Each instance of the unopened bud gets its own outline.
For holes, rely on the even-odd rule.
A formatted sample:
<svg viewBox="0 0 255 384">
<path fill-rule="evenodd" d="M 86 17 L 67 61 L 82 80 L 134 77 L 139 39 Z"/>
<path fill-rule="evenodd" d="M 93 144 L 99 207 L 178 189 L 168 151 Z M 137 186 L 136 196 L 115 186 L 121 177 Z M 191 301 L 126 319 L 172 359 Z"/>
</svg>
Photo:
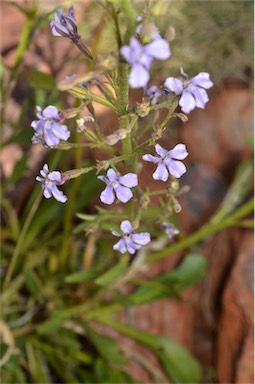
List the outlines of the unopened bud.
<svg viewBox="0 0 255 384">
<path fill-rule="evenodd" d="M 84 124 L 88 121 L 90 122 L 94 122 L 95 121 L 94 117 L 90 116 L 86 116 L 84 117 L 76 120 L 77 125 L 76 130 L 76 131 L 80 133 L 85 131 L 87 128 L 88 127 Z"/>
<path fill-rule="evenodd" d="M 105 160 L 98 162 L 96 166 L 97 172 L 97 174 L 103 170 L 107 170 L 110 166 L 111 164 L 109 160 Z"/>
<path fill-rule="evenodd" d="M 64 173 L 62 173 L 61 178 L 62 181 L 65 182 L 68 180 L 79 177 L 80 176 L 83 174 L 87 173 L 95 168 L 93 167 L 95 166 L 91 166 L 91 167 L 82 168 L 80 169 L 76 169 L 70 170 Z"/>
<path fill-rule="evenodd" d="M 183 123 L 186 123 L 188 121 L 188 117 L 184 114 L 182 113 L 178 113 L 174 114 L 174 116 L 179 118 Z"/>
<path fill-rule="evenodd" d="M 140 117 L 144 117 L 148 115 L 150 111 L 150 99 L 148 100 L 147 98 L 143 98 L 142 101 L 142 103 L 137 103 L 136 111 L 137 113 Z"/>
<path fill-rule="evenodd" d="M 169 26 L 166 31 L 165 34 L 165 39 L 169 42 L 173 41 L 175 37 L 175 28 L 173 26 Z"/>
<path fill-rule="evenodd" d="M 150 203 L 151 199 L 150 198 L 147 194 L 145 194 L 141 197 L 140 201 L 141 207 L 144 209 L 146 209 Z"/>
<path fill-rule="evenodd" d="M 128 131 L 129 130 L 123 129 L 119 129 L 114 133 L 109 135 L 104 139 L 105 143 L 109 145 L 113 145 L 117 143 L 118 141 L 122 140 L 127 137 Z"/>
<path fill-rule="evenodd" d="M 140 34 L 143 42 L 146 43 L 150 42 L 156 38 L 159 34 L 159 31 L 157 27 L 151 22 L 144 22 L 140 31 Z"/>
<path fill-rule="evenodd" d="M 75 108 L 69 108 L 64 110 L 60 112 L 59 111 L 59 115 L 61 119 L 62 120 L 69 119 L 73 118 L 78 115 L 78 114 L 84 107 L 84 105 L 79 106 L 81 107 Z"/>
<path fill-rule="evenodd" d="M 179 182 L 176 180 L 175 180 L 171 182 L 171 188 L 174 192 L 178 191 L 179 187 Z"/>
<path fill-rule="evenodd" d="M 175 213 L 177 213 L 181 212 L 182 208 L 180 204 L 178 203 L 173 205 L 173 210 L 174 208 Z"/>
</svg>

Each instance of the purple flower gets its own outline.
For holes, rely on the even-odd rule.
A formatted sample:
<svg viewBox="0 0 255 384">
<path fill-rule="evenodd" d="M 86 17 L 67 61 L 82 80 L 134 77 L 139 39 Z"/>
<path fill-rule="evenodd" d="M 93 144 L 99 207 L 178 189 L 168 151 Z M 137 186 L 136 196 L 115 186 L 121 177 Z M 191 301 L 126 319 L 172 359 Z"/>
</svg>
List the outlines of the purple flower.
<svg viewBox="0 0 255 384">
<path fill-rule="evenodd" d="M 206 104 L 209 99 L 207 94 L 205 90 L 211 88 L 213 84 L 208 73 L 202 72 L 197 75 L 189 80 L 188 76 L 181 67 L 180 73 L 185 77 L 182 79 L 171 77 L 167 78 L 164 84 L 165 89 L 174 93 L 181 96 L 179 101 L 182 111 L 187 114 L 191 112 L 196 107 L 204 109 Z"/>
<path fill-rule="evenodd" d="M 151 105 L 155 105 L 158 101 L 159 98 L 161 97 L 162 93 L 158 88 L 157 86 L 153 85 L 154 86 L 150 86 L 146 91 L 146 94 L 149 98 L 150 96 L 151 101 Z"/>
<path fill-rule="evenodd" d="M 107 177 L 103 176 L 98 176 L 99 179 L 105 182 L 107 186 L 106 186 L 105 190 L 101 192 L 100 198 L 102 202 L 109 205 L 113 203 L 115 199 L 115 194 L 120 201 L 124 203 L 128 202 L 132 198 L 133 194 L 130 188 L 137 186 L 138 182 L 137 175 L 133 173 L 129 173 L 123 176 L 119 176 L 111 167 L 107 173 Z"/>
<path fill-rule="evenodd" d="M 131 221 L 125 220 L 121 223 L 120 227 L 122 231 L 122 235 L 115 231 L 111 231 L 114 236 L 122 237 L 113 247 L 113 249 L 118 251 L 122 253 L 123 254 L 126 252 L 133 254 L 138 250 L 144 245 L 148 244 L 151 240 L 150 235 L 148 232 L 139 233 L 135 233 L 134 229 L 130 222 Z"/>
<path fill-rule="evenodd" d="M 153 174 L 153 178 L 156 180 L 168 181 L 169 173 L 176 178 L 180 178 L 186 171 L 186 168 L 184 164 L 177 160 L 184 160 L 188 155 L 185 144 L 177 144 L 173 149 L 168 151 L 164 149 L 158 144 L 156 144 L 155 149 L 159 156 L 153 156 L 149 154 L 143 155 L 143 160 L 152 162 L 158 164 L 156 171 Z"/>
<path fill-rule="evenodd" d="M 152 42 L 143 46 L 136 38 L 132 37 L 130 40 L 130 46 L 123 46 L 120 51 L 122 56 L 131 64 L 131 72 L 129 78 L 129 83 L 132 88 L 136 88 L 145 87 L 148 82 L 150 77 L 148 71 L 152 62 L 154 58 L 157 59 L 164 60 L 170 57 L 171 53 L 169 45 L 167 41 L 163 39 L 158 35 Z"/>
<path fill-rule="evenodd" d="M 162 225 L 163 226 L 168 237 L 170 239 L 175 235 L 177 235 L 181 232 L 172 224 L 167 223 L 169 222 L 163 222 Z"/>
<path fill-rule="evenodd" d="M 78 34 L 77 33 L 77 22 L 75 18 L 73 6 L 70 6 L 68 14 L 68 16 L 65 16 L 62 9 L 56 11 L 55 16 L 55 21 L 51 21 L 50 24 L 52 33 L 54 36 L 58 36 L 67 37 L 73 39 L 79 38 Z"/>
<path fill-rule="evenodd" d="M 67 201 L 67 197 L 57 188 L 57 185 L 61 185 L 64 183 L 64 179 L 62 177 L 61 173 L 58 171 L 49 172 L 49 169 L 47 164 L 45 164 L 40 172 L 40 173 L 42 177 L 38 176 L 36 178 L 37 181 L 41 182 L 42 190 L 43 188 L 43 193 L 45 198 L 48 199 L 53 196 L 57 201 L 64 203 Z"/>
<path fill-rule="evenodd" d="M 67 126 L 59 124 L 62 119 L 61 115 L 56 107 L 52 106 L 48 106 L 43 111 L 41 107 L 37 106 L 37 116 L 40 120 L 34 120 L 31 124 L 35 131 L 32 141 L 35 145 L 37 143 L 46 144 L 49 148 L 59 144 L 60 140 L 64 140 L 65 141 L 69 138 L 70 134 L 68 130 Z"/>
</svg>

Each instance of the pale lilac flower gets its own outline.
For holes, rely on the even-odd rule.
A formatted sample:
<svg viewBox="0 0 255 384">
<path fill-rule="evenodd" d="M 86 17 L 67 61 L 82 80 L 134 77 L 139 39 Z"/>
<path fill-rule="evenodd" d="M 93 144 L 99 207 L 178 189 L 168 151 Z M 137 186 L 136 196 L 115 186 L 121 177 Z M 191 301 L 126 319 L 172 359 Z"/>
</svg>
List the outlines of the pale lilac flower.
<svg viewBox="0 0 255 384">
<path fill-rule="evenodd" d="M 120 201 L 124 203 L 128 202 L 132 198 L 133 194 L 130 188 L 137 186 L 138 182 L 137 175 L 133 173 L 129 173 L 123 176 L 118 175 L 111 167 L 107 173 L 107 177 L 103 176 L 98 176 L 99 179 L 105 182 L 107 186 L 106 186 L 105 190 L 101 192 L 100 198 L 102 202 L 109 205 L 113 203 L 115 199 L 115 194 Z"/>
<path fill-rule="evenodd" d="M 69 37 L 67 38 L 75 39 L 80 38 L 79 37 L 77 33 L 77 22 L 75 18 L 73 5 L 72 7 L 72 4 L 69 9 L 68 16 L 64 14 L 62 9 L 57 10 L 55 14 L 55 20 L 50 22 L 51 30 L 53 35 L 56 36 Z"/>
<path fill-rule="evenodd" d="M 159 36 L 150 43 L 143 46 L 135 37 L 131 37 L 129 46 L 123 46 L 120 51 L 122 56 L 126 59 L 127 62 L 131 64 L 131 72 L 129 78 L 129 83 L 132 88 L 136 88 L 145 87 L 149 80 L 150 76 L 148 71 L 153 60 L 153 59 L 157 59 L 164 60 L 170 57 L 171 53 L 169 43 L 164 39 Z"/>
<path fill-rule="evenodd" d="M 164 84 L 165 89 L 174 93 L 181 96 L 179 102 L 179 104 L 183 112 L 187 114 L 191 112 L 196 107 L 204 109 L 206 104 L 209 99 L 205 89 L 209 89 L 213 86 L 213 82 L 210 79 L 210 75 L 206 72 L 201 72 L 196 76 L 189 79 L 186 73 L 185 73 L 181 67 L 180 73 L 185 77 L 182 79 L 171 77 L 167 78 Z"/>
<path fill-rule="evenodd" d="M 157 86 L 153 85 L 149 87 L 146 91 L 146 94 L 149 98 L 150 96 L 151 101 L 151 105 L 155 105 L 158 101 L 159 98 L 161 97 L 162 93 L 158 88 Z"/>
<path fill-rule="evenodd" d="M 167 223 L 169 222 L 163 222 L 162 225 L 163 226 L 168 237 L 170 239 L 174 236 L 179 234 L 181 232 L 172 224 Z"/>
<path fill-rule="evenodd" d="M 123 254 L 126 252 L 133 254 L 138 250 L 144 245 L 148 244 L 151 240 L 150 235 L 148 232 L 136 233 L 135 232 L 133 227 L 130 222 L 131 221 L 125 220 L 121 223 L 120 227 L 122 231 L 122 235 L 115 231 L 111 231 L 114 236 L 122 237 L 113 247 L 113 249 L 118 251 L 122 253 Z"/>
<path fill-rule="evenodd" d="M 185 159 L 188 155 L 185 144 L 177 144 L 173 149 L 168 151 L 164 149 L 157 143 L 155 147 L 156 153 L 160 156 L 153 156 L 149 154 L 143 155 L 143 160 L 152 162 L 158 164 L 157 168 L 153 175 L 154 180 L 161 180 L 165 182 L 168 178 L 170 174 L 176 178 L 180 178 L 186 171 L 186 167 L 180 160 Z"/>
<path fill-rule="evenodd" d="M 59 171 L 55 171 L 49 172 L 49 169 L 47 164 L 45 164 L 40 172 L 40 173 L 42 177 L 38 176 L 37 175 L 36 180 L 40 182 L 43 190 L 44 197 L 47 199 L 51 198 L 49 197 L 53 197 L 58 201 L 64 203 L 67 201 L 67 197 L 57 188 L 57 185 L 62 185 L 65 181 L 62 177 L 61 173 Z"/>
<path fill-rule="evenodd" d="M 61 120 L 62 122 L 62 118 L 61 114 L 56 107 L 52 106 L 48 106 L 43 111 L 41 107 L 37 106 L 37 116 L 40 120 L 34 120 L 31 124 L 35 131 L 35 133 L 32 139 L 32 143 L 37 143 L 46 144 L 49 148 L 59 144 L 60 140 L 66 141 L 69 138 L 70 134 L 66 125 L 59 124 Z"/>
</svg>

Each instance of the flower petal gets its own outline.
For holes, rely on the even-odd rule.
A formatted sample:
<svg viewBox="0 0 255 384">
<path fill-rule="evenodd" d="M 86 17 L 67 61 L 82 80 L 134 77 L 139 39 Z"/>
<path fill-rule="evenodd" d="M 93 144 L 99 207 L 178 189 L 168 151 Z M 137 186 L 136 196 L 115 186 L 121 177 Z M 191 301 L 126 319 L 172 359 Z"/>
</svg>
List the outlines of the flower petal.
<svg viewBox="0 0 255 384">
<path fill-rule="evenodd" d="M 48 198 L 52 197 L 52 189 L 48 187 L 46 187 L 43 192 L 44 197 L 47 199 L 50 199 Z"/>
<path fill-rule="evenodd" d="M 117 231 L 113 230 L 112 233 L 114 236 L 121 237 L 121 233 L 120 235 Z"/>
<path fill-rule="evenodd" d="M 53 171 L 48 174 L 48 179 L 51 181 L 55 181 L 57 183 L 61 183 L 61 173 L 58 171 Z"/>
<path fill-rule="evenodd" d="M 163 148 L 158 144 L 155 145 L 155 150 L 160 157 L 163 158 L 166 156 L 167 152 L 168 151 Z"/>
<path fill-rule="evenodd" d="M 51 129 L 54 135 L 58 138 L 65 141 L 70 137 L 70 132 L 68 130 L 67 126 L 59 124 L 55 122 L 52 122 L 51 125 Z"/>
<path fill-rule="evenodd" d="M 203 109 L 204 109 L 206 104 L 209 100 L 207 93 L 203 88 L 195 87 L 195 88 L 191 90 L 191 91 L 195 98 L 196 103 L 196 107 Z"/>
<path fill-rule="evenodd" d="M 112 187 L 108 185 L 101 193 L 100 195 L 100 199 L 104 204 L 108 204 L 109 205 L 113 203 L 115 199 L 115 198 Z"/>
<path fill-rule="evenodd" d="M 188 79 L 188 75 L 184 72 L 183 67 L 180 67 L 180 71 L 181 75 L 185 77 L 187 79 Z"/>
<path fill-rule="evenodd" d="M 125 241 L 122 239 L 120 239 L 113 247 L 113 249 L 122 253 L 123 255 L 127 250 L 127 249 Z"/>
<path fill-rule="evenodd" d="M 122 202 L 125 203 L 130 200 L 133 196 L 133 195 L 132 191 L 128 188 L 120 185 L 116 185 L 118 186 L 114 186 L 114 189 L 116 193 L 117 198 Z"/>
<path fill-rule="evenodd" d="M 107 176 L 110 181 L 110 182 L 115 181 L 118 177 L 117 173 L 111 168 L 107 171 Z"/>
<path fill-rule="evenodd" d="M 168 41 L 162 38 L 157 38 L 150 43 L 144 46 L 144 52 L 148 55 L 152 56 L 154 58 L 162 60 L 168 59 L 170 57 L 171 53 L 170 47 Z"/>
<path fill-rule="evenodd" d="M 54 36 L 61 36 L 59 37 L 63 36 L 57 31 L 57 29 L 62 31 L 63 33 L 68 34 L 68 33 L 67 29 L 60 24 L 54 21 L 51 21 L 50 23 L 51 31 Z"/>
<path fill-rule="evenodd" d="M 176 178 L 180 178 L 186 171 L 186 166 L 181 162 L 177 160 L 170 160 L 169 162 L 168 160 L 167 166 L 169 170 L 170 174 Z"/>
<path fill-rule="evenodd" d="M 171 91 L 178 95 L 180 95 L 182 93 L 183 89 L 183 85 L 182 81 L 177 78 L 173 77 L 168 77 L 165 81 L 164 83 L 164 87 L 168 89 L 167 90 Z"/>
<path fill-rule="evenodd" d="M 134 231 L 134 229 L 130 222 L 131 221 L 126 220 L 122 221 L 122 222 L 120 226 L 121 229 L 124 234 L 129 234 Z"/>
<path fill-rule="evenodd" d="M 133 254 L 139 249 L 141 248 L 141 245 L 133 243 L 133 241 L 129 238 L 125 239 L 125 240 L 128 253 Z"/>
<path fill-rule="evenodd" d="M 97 177 L 98 179 L 103 181 L 104 183 L 108 185 L 109 184 L 109 180 L 104 176 L 103 177 L 102 175 Z"/>
<path fill-rule="evenodd" d="M 210 76 L 209 73 L 203 72 L 201 72 L 196 76 L 190 79 L 190 82 L 194 85 L 199 86 L 203 88 L 208 89 L 212 87 L 213 86 L 213 82 L 210 80 Z"/>
<path fill-rule="evenodd" d="M 58 109 L 54 106 L 52 106 L 50 105 L 46 107 L 42 112 L 42 116 L 47 119 L 55 119 L 59 120 L 59 116 Z"/>
<path fill-rule="evenodd" d="M 171 159 L 177 159 L 181 160 L 186 158 L 188 155 L 188 151 L 187 153 L 186 146 L 183 144 L 177 144 L 173 149 L 168 152 L 168 155 L 169 153 Z"/>
<path fill-rule="evenodd" d="M 161 180 L 165 182 L 168 179 L 169 175 L 166 167 L 164 163 L 165 162 L 160 162 L 157 167 L 156 171 L 153 174 L 153 179 L 156 180 Z"/>
<path fill-rule="evenodd" d="M 67 201 L 67 197 L 63 194 L 63 192 L 58 189 L 56 185 L 54 185 L 51 187 L 51 191 L 54 198 L 58 201 L 64 203 Z"/>
<path fill-rule="evenodd" d="M 134 242 L 141 245 L 145 245 L 149 243 L 151 240 L 150 234 L 148 232 L 144 232 L 144 233 L 131 234 L 130 237 L 132 240 Z"/>
<path fill-rule="evenodd" d="M 147 155 L 143 155 L 142 158 L 143 160 L 155 163 L 158 163 L 161 159 L 155 156 L 149 155 L 151 154 L 145 154 Z"/>
<path fill-rule="evenodd" d="M 135 63 L 132 67 L 132 69 L 129 78 L 129 83 L 132 89 L 133 88 L 139 88 L 144 87 L 146 86 L 148 82 L 150 77 L 148 72 L 144 67 L 144 66 L 138 63 Z"/>
<path fill-rule="evenodd" d="M 132 59 L 132 51 L 130 47 L 131 46 L 123 46 L 120 50 L 121 55 L 124 57 L 127 62 L 131 63 L 133 62 Z"/>
<path fill-rule="evenodd" d="M 183 112 L 187 114 L 191 112 L 196 106 L 195 100 L 192 94 L 188 91 L 184 91 L 179 101 L 179 105 L 181 106 Z"/>
<path fill-rule="evenodd" d="M 138 179 L 136 174 L 132 173 L 129 173 L 123 176 L 119 177 L 119 183 L 123 185 L 130 188 L 133 187 L 137 186 L 138 182 Z"/>
<path fill-rule="evenodd" d="M 50 147 L 52 147 L 59 144 L 59 140 L 47 126 L 47 124 L 45 124 L 44 135 L 45 140 L 46 144 Z M 48 123 L 48 122 L 49 121 L 45 122 Z"/>
</svg>

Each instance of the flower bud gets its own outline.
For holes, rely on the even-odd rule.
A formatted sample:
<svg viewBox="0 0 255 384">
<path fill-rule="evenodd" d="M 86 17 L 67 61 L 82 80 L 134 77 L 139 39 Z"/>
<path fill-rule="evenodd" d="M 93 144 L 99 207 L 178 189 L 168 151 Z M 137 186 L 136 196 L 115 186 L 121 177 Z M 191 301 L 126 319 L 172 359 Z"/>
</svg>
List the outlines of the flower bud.
<svg viewBox="0 0 255 384">
<path fill-rule="evenodd" d="M 140 31 L 140 35 L 144 43 L 148 43 L 155 39 L 159 34 L 158 28 L 151 22 L 144 22 Z"/>
<path fill-rule="evenodd" d="M 166 31 L 165 34 L 165 39 L 170 42 L 174 40 L 175 36 L 175 28 L 173 26 L 169 26 Z"/>
<path fill-rule="evenodd" d="M 181 113 L 178 113 L 174 114 L 174 117 L 178 117 L 183 123 L 186 123 L 188 120 L 188 118 L 185 114 Z"/>
<path fill-rule="evenodd" d="M 125 139 L 128 133 L 128 130 L 124 129 L 119 129 L 114 133 L 109 135 L 104 139 L 105 143 L 109 145 L 113 145 L 117 143 L 119 141 Z"/>
<path fill-rule="evenodd" d="M 143 98 L 142 101 L 142 103 L 137 103 L 136 111 L 137 113 L 140 117 L 144 117 L 148 115 L 150 111 L 150 100 L 146 99 L 148 98 Z"/>
</svg>

